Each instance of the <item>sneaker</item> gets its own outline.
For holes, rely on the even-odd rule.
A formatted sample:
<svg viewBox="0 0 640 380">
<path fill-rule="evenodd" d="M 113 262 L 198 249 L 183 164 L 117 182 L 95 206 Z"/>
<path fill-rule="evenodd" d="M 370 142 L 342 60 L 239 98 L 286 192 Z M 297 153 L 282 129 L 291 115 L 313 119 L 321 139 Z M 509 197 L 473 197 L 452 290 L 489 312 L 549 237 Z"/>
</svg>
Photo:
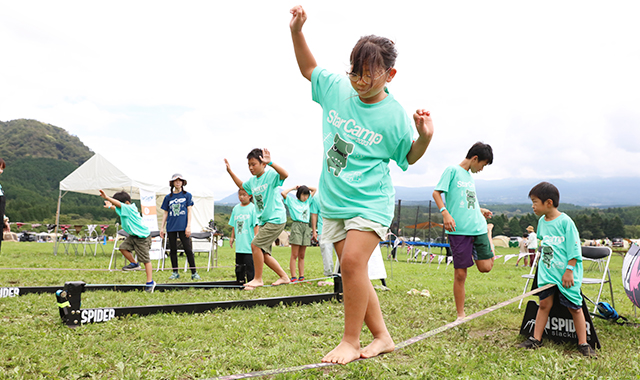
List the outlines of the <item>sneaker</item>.
<svg viewBox="0 0 640 380">
<path fill-rule="evenodd" d="M 536 339 L 532 336 L 530 336 L 530 337 L 520 344 L 517 346 L 520 348 L 533 349 L 537 349 L 541 347 L 542 346 L 542 342 Z"/>
<path fill-rule="evenodd" d="M 152 281 L 145 284 L 145 288 L 144 290 L 149 293 L 153 293 L 154 290 L 156 286 L 156 282 L 152 280 Z"/>
<path fill-rule="evenodd" d="M 179 279 L 180 277 L 179 273 L 177 272 L 173 272 L 169 278 L 170 280 Z"/>
<path fill-rule="evenodd" d="M 195 273 L 194 273 L 191 275 L 191 279 L 194 280 L 201 280 L 201 278 L 197 272 Z"/>
<path fill-rule="evenodd" d="M 597 358 L 597 354 L 595 350 L 587 343 L 583 344 L 578 345 L 578 349 L 580 353 L 584 356 L 593 358 Z"/>
<path fill-rule="evenodd" d="M 300 282 L 305 281 L 305 277 L 304 276 L 300 276 L 297 281 Z"/>
<path fill-rule="evenodd" d="M 293 283 L 297 281 L 297 278 L 295 277 L 291 277 L 290 279 L 291 283 Z"/>
<path fill-rule="evenodd" d="M 121 269 L 124 271 L 127 271 L 140 270 L 141 268 L 139 264 L 137 263 L 131 263 Z"/>
</svg>

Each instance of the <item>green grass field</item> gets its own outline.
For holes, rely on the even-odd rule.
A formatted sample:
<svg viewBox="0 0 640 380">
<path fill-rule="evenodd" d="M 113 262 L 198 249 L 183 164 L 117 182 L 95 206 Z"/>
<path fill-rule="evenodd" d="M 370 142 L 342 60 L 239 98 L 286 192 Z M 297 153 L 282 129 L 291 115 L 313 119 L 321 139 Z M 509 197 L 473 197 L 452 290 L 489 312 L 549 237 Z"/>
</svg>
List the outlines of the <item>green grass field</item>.
<svg viewBox="0 0 640 380">
<path fill-rule="evenodd" d="M 0 379 L 200 379 L 246 372 L 316 363 L 340 341 L 343 325 L 343 306 L 336 302 L 286 307 L 220 310 L 199 314 L 159 314 L 143 317 L 132 316 L 70 329 L 61 323 L 54 294 L 43 294 L 0 299 Z M 388 355 L 345 365 L 278 375 L 274 379 L 627 379 L 640 378 L 640 328 L 615 325 L 600 319 L 594 321 L 602 346 L 597 360 L 583 358 L 573 346 L 546 342 L 542 350 L 524 351 L 514 347 L 523 339 L 518 334 L 524 311 L 515 303 Z M 385 261 L 390 291 L 378 291 L 387 326 L 397 343 L 439 327 L 456 319 L 452 291 L 453 267 L 444 265 L 405 263 L 406 255 L 400 253 L 398 262 Z M 203 289 L 153 293 L 100 291 L 83 293 L 82 308 L 187 303 L 286 296 L 328 292 L 332 288 L 309 283 L 257 289 L 253 292 L 225 289 Z M 55 268 L 104 269 L 108 267 L 111 246 L 104 247 L 108 254 L 67 255 L 63 253 L 53 256 L 53 244 L 3 242 L 0 268 Z M 515 258 L 505 264 L 498 258 L 491 274 L 481 274 L 471 267 L 467 283 L 467 315 L 522 294 L 524 285 L 521 275 L 528 271 L 515 265 Z M 123 283 L 144 283 L 144 272 L 99 271 L 23 270 L 1 269 L 0 286 L 63 285 L 65 281 L 81 280 L 91 284 Z M 635 322 L 633 306 L 624 293 L 621 281 L 622 256 L 615 254 L 611 263 L 617 311 Z M 235 280 L 232 250 L 225 246 L 219 250 L 219 267 L 211 270 L 199 269 L 203 281 Z M 322 266 L 318 247 L 307 250 L 306 278 L 322 277 Z M 273 256 L 288 269 L 289 248 L 276 248 Z M 167 283 L 170 271 L 154 272 L 156 282 Z M 430 290 L 431 297 L 406 294 L 412 288 Z M 597 286 L 584 286 L 583 290 L 588 297 L 596 296 Z M 369 344 L 372 335 L 363 327 L 362 344 Z M 206 255 L 196 256 L 197 266 L 206 266 Z M 498 254 L 516 253 L 516 249 L 498 248 Z M 266 282 L 275 281 L 275 274 L 266 269 Z M 124 260 L 119 255 L 118 268 L 123 266 Z M 609 301 L 607 291 L 602 298 Z"/>
</svg>

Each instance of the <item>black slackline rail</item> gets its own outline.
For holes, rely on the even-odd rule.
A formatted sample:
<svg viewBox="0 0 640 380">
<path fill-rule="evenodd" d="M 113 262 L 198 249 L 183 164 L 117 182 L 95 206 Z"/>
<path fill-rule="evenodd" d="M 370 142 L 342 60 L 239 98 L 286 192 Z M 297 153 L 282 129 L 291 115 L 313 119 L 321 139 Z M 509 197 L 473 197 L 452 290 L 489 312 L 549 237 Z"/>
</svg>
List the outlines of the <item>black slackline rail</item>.
<svg viewBox="0 0 640 380">
<path fill-rule="evenodd" d="M 556 286 L 553 284 L 549 284 L 526 293 L 506 301 L 502 302 L 463 318 L 447 324 L 425 333 L 396 344 L 395 350 L 403 349 L 410 345 L 467 322 L 525 298 L 536 294 L 551 287 Z M 315 363 L 310 364 L 278 369 L 266 370 L 239 374 L 210 378 L 205 380 L 232 380 L 268 376 L 279 374 L 338 365 L 337 363 Z M 353 362 L 370 359 L 359 358 Z"/>
<path fill-rule="evenodd" d="M 264 298 L 258 299 L 214 302 L 160 305 L 81 309 L 81 294 L 86 290 L 90 289 L 84 282 L 78 281 L 65 283 L 64 289 L 59 289 L 55 292 L 61 320 L 68 326 L 73 328 L 84 324 L 106 322 L 116 317 L 135 314 L 141 316 L 159 313 L 200 313 L 215 309 L 246 308 L 261 306 L 274 307 L 280 305 L 301 305 L 333 300 L 341 301 L 342 284 L 340 277 L 334 277 L 334 292 L 326 293 L 296 296 Z"/>
<path fill-rule="evenodd" d="M 223 288 L 234 289 L 244 289 L 243 284 L 237 281 L 216 281 L 214 282 L 203 282 L 173 283 L 157 284 L 155 290 L 160 292 L 192 288 L 193 289 Z M 21 287 L 0 287 L 0 298 L 14 297 L 32 294 L 40 294 L 42 293 L 55 294 L 57 290 L 60 290 L 60 286 L 23 286 Z M 96 291 L 100 290 L 115 291 L 130 291 L 143 290 L 146 284 L 85 284 L 85 291 Z M 325 279 L 334 278 L 332 277 L 321 277 L 283 285 L 294 285 L 304 283 L 309 283 Z M 264 287 L 271 287 L 275 285 L 264 285 Z"/>
<path fill-rule="evenodd" d="M 157 284 L 155 290 L 160 292 L 192 288 L 196 289 L 200 288 L 204 289 L 211 288 L 243 289 L 243 285 L 236 281 L 218 281 L 214 282 L 201 282 L 181 283 Z M 54 294 L 62 287 L 58 286 L 23 286 L 19 287 L 0 287 L 0 298 L 20 296 L 31 294 L 40 294 L 45 293 Z M 112 291 L 120 291 L 125 292 L 129 291 L 144 290 L 145 284 L 85 284 L 84 291 L 97 291 L 101 290 Z"/>
</svg>

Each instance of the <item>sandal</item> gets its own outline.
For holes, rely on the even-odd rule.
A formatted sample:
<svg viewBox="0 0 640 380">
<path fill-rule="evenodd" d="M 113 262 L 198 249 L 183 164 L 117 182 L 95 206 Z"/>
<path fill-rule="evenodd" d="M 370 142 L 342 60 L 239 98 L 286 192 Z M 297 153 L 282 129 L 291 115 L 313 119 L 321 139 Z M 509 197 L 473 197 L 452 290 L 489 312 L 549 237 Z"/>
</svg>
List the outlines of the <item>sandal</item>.
<svg viewBox="0 0 640 380">
<path fill-rule="evenodd" d="M 291 283 L 293 283 L 297 281 L 297 278 L 295 277 L 291 277 L 290 279 Z"/>
<path fill-rule="evenodd" d="M 300 282 L 304 281 L 305 279 L 305 277 L 304 276 L 300 276 L 297 281 Z"/>
</svg>

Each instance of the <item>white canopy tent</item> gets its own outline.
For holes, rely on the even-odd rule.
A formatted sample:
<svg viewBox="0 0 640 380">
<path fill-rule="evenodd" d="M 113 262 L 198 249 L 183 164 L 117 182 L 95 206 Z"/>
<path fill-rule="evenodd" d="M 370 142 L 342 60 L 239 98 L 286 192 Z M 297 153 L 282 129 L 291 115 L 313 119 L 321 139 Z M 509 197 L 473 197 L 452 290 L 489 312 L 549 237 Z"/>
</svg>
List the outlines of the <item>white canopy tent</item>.
<svg viewBox="0 0 640 380">
<path fill-rule="evenodd" d="M 79 167 L 60 182 L 56 219 L 56 234 L 59 224 L 60 208 L 62 197 L 69 191 L 87 194 L 98 195 L 101 188 L 109 196 L 120 191 L 126 191 L 130 194 L 132 199 L 140 199 L 140 189 L 156 193 L 156 208 L 158 216 L 158 225 L 161 224 L 163 212 L 160 207 L 164 198 L 170 191 L 168 180 L 165 185 L 153 184 L 139 181 L 129 176 L 98 154 L 96 154 Z M 192 219 L 192 232 L 201 232 L 214 217 L 214 199 L 212 193 L 193 185 L 190 180 L 186 188 L 193 196 L 194 203 Z M 57 253 L 57 244 L 54 252 Z"/>
</svg>

